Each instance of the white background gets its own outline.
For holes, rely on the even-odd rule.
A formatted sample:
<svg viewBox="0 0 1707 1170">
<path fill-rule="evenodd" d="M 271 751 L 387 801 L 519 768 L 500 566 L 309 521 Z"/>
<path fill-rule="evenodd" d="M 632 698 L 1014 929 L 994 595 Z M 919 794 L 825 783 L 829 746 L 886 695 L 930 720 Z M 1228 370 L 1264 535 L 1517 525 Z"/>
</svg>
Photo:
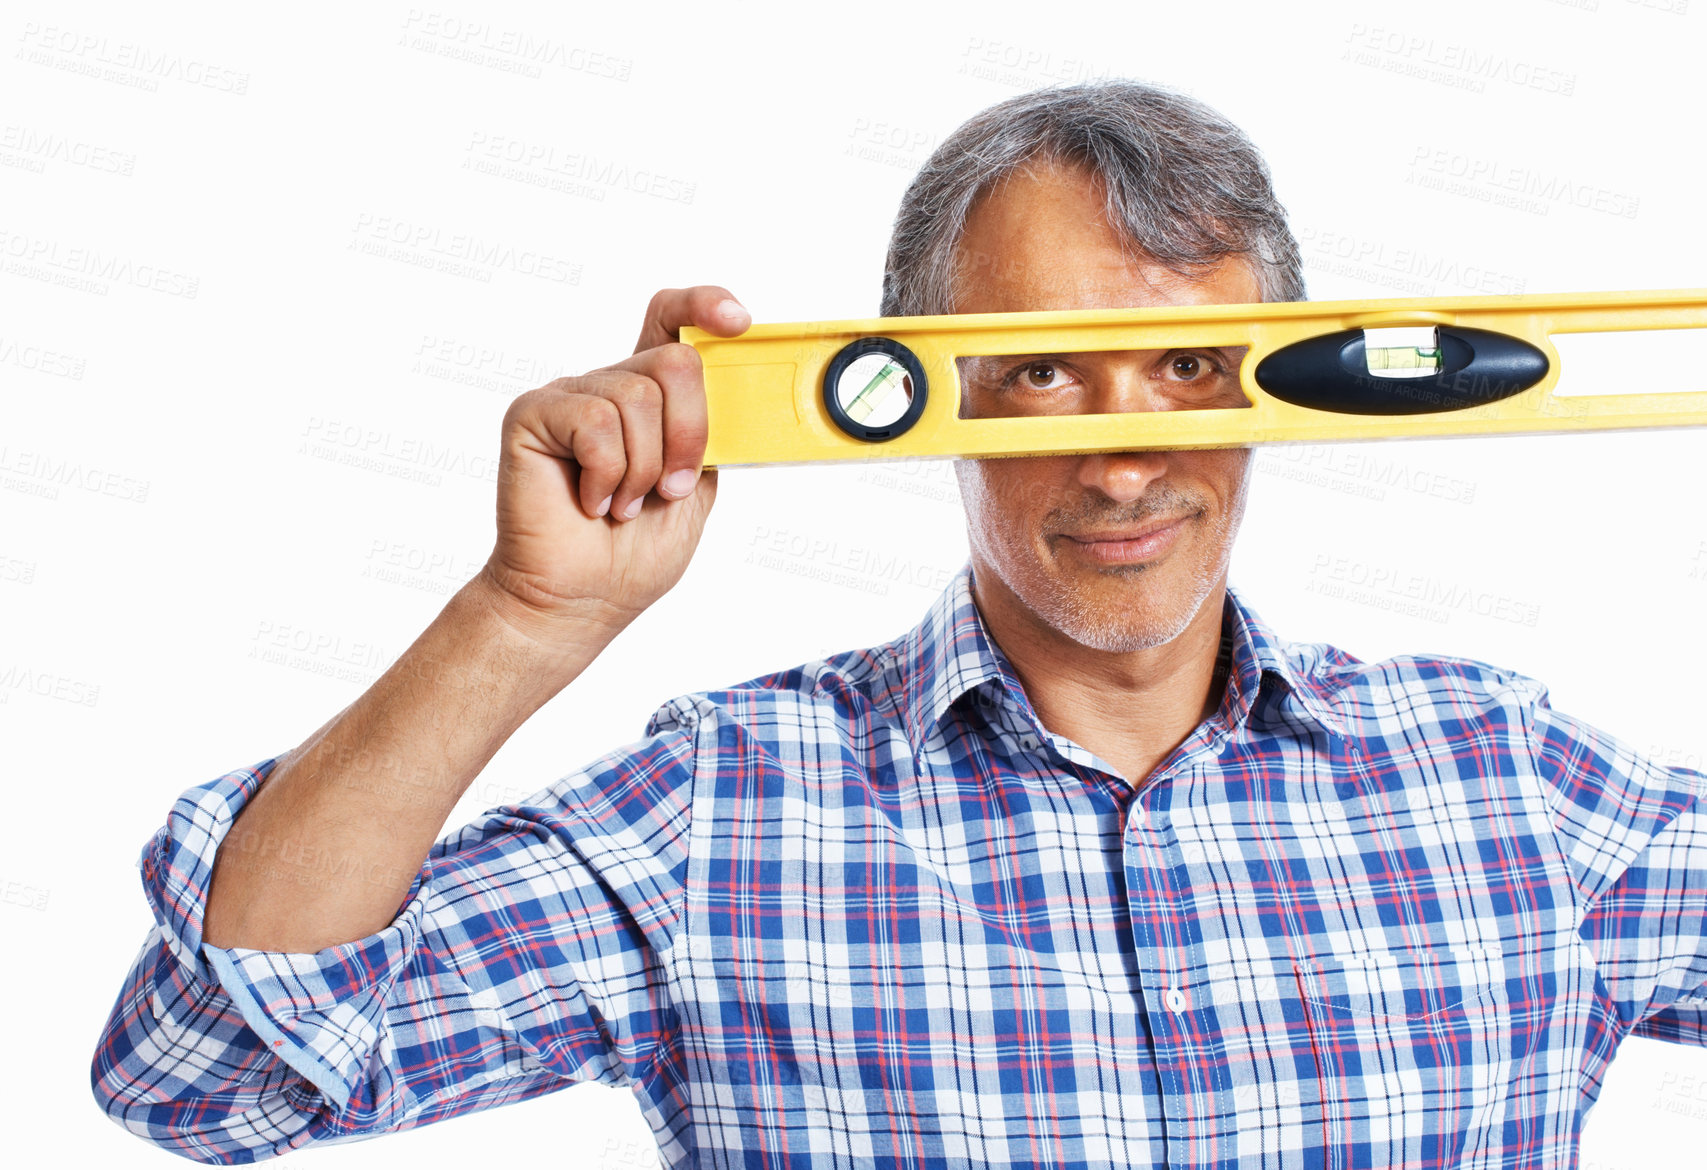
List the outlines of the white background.
<svg viewBox="0 0 1707 1170">
<path fill-rule="evenodd" d="M 859 3 L 823 13 L 760 4 L 298 4 L 266 16 L 235 7 L 36 2 L 5 6 L 0 39 L 0 765 L 4 770 L 0 1103 L 14 1166 L 86 1157 L 109 1167 L 178 1164 L 104 1120 L 87 1090 L 88 1058 L 148 921 L 134 861 L 180 790 L 287 750 L 357 695 L 417 634 L 489 552 L 498 421 L 514 393 L 625 356 L 656 287 L 722 282 L 763 321 L 874 316 L 888 230 L 899 195 L 936 143 L 974 111 L 1030 87 L 1111 74 L 1157 81 L 1197 94 L 1245 128 L 1266 154 L 1305 251 L 1312 298 L 1695 287 L 1703 281 L 1700 61 L 1707 57 L 1707 0 L 1390 4 L 977 5 L 975 16 Z M 1678 764 L 1702 766 L 1707 520 L 1697 487 L 1707 438 L 1683 431 L 1265 449 L 1232 578 L 1283 637 L 1332 642 L 1367 660 L 1405 651 L 1466 654 L 1549 682 L 1554 703 Z M 949 466 L 730 470 L 688 577 L 579 681 L 512 737 L 454 817 L 524 794 L 639 732 L 664 699 L 895 636 L 914 624 L 966 549 Z M 656 1165 L 650 1137 L 627 1093 L 584 1086 L 519 1106 L 301 1158 L 319 1166 L 464 1166 L 478 1160 L 615 1168 Z M 1698 1166 L 1707 1131 L 1707 1052 L 1632 1040 L 1611 1072 L 1584 1138 L 1585 1167 Z M 459 276 L 363 248 L 390 230 L 445 242 L 461 234 L 553 259 L 542 276 L 488 264 Z M 1617 375 L 1632 387 L 1706 390 L 1695 371 L 1632 345 Z M 1457 601 L 1414 616 L 1388 607 L 1418 584 Z M 504 152 L 538 149 L 553 161 L 505 171 Z"/>
</svg>

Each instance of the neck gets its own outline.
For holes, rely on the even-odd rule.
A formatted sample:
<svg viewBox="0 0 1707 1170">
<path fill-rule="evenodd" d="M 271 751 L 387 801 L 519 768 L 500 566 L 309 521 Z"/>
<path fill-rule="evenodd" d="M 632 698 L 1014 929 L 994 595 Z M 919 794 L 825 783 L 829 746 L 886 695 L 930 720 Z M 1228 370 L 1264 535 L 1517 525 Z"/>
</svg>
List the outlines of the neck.
<svg viewBox="0 0 1707 1170">
<path fill-rule="evenodd" d="M 1048 624 L 1020 602 L 992 572 L 979 572 L 974 565 L 973 595 L 988 630 L 1010 662 L 1044 728 L 1085 747 L 1113 766 L 1134 789 L 1219 706 L 1226 681 L 1216 671 L 1225 598 L 1225 574 L 1219 579 L 1183 631 L 1165 644 L 1128 652 L 1103 651 L 1081 644 Z"/>
</svg>

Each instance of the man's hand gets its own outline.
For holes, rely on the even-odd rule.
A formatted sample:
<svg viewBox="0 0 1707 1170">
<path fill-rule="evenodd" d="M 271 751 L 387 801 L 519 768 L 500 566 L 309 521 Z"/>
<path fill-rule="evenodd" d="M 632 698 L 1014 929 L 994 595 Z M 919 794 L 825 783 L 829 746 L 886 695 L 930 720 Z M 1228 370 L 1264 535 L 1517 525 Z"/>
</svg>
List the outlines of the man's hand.
<svg viewBox="0 0 1707 1170">
<path fill-rule="evenodd" d="M 391 921 L 456 801 L 515 729 L 581 673 L 622 627 L 678 580 L 698 541 L 716 490 L 712 475 L 700 475 L 706 437 L 706 406 L 698 354 L 675 339 L 687 322 L 726 336 L 743 332 L 751 320 L 721 287 L 660 291 L 651 304 L 635 355 L 614 366 L 558 381 L 519 397 L 505 413 L 495 547 L 489 562 L 366 692 L 278 762 L 219 849 L 208 895 L 203 939 L 211 945 L 309 953 L 371 935 Z M 366 874 L 366 880 L 342 880 L 337 874 Z"/>
<path fill-rule="evenodd" d="M 697 544 L 715 496 L 716 472 L 702 473 L 708 414 L 698 353 L 677 339 L 687 323 L 726 337 L 746 330 L 751 318 L 728 291 L 715 285 L 661 291 L 652 298 L 633 356 L 579 377 L 563 377 L 515 399 L 504 419 L 498 490 L 496 546 L 479 577 L 497 610 L 518 630 L 543 643 L 584 640 L 587 622 L 596 622 L 614 634 L 678 582 Z"/>
</svg>

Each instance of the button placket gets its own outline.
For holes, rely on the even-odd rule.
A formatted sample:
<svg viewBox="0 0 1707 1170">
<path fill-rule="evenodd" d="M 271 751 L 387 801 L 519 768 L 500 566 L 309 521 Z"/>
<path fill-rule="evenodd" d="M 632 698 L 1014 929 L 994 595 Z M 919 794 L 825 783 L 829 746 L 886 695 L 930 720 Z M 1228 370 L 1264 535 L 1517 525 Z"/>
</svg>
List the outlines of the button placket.
<svg viewBox="0 0 1707 1170">
<path fill-rule="evenodd" d="M 1170 760 L 1144 784 L 1129 809 L 1126 858 L 1130 918 L 1157 1071 L 1169 1160 L 1193 1163 L 1204 1153 L 1196 1136 L 1216 1129 L 1212 1123 L 1232 1098 L 1224 1068 L 1200 1068 L 1188 1052 L 1216 1027 L 1210 993 L 1202 1001 L 1183 973 L 1201 969 L 1202 957 L 1190 937 L 1166 929 L 1187 893 L 1180 888 L 1180 869 L 1187 864 L 1186 850 L 1173 829 L 1171 812 L 1178 783 L 1191 784 L 1194 761 L 1215 756 L 1226 735 L 1211 735 Z"/>
</svg>

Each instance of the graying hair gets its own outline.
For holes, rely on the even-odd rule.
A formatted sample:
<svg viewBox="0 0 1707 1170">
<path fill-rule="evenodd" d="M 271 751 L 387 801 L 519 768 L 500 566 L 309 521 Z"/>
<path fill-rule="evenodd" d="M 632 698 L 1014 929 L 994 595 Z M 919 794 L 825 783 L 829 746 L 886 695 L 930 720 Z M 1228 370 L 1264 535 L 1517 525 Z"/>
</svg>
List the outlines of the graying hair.
<svg viewBox="0 0 1707 1170">
<path fill-rule="evenodd" d="M 1264 158 L 1240 129 L 1196 99 L 1148 84 L 1117 79 L 1051 87 L 1013 97 L 975 115 L 940 144 L 909 187 L 897 213 L 885 267 L 881 316 L 936 314 L 953 312 L 958 245 L 969 213 L 981 195 L 1034 160 L 1081 166 L 1100 179 L 1106 191 L 1106 214 L 1141 255 L 1184 277 L 1195 277 L 1230 255 L 1252 260 L 1263 301 L 1305 300 L 1300 251 L 1274 193 Z"/>
</svg>

